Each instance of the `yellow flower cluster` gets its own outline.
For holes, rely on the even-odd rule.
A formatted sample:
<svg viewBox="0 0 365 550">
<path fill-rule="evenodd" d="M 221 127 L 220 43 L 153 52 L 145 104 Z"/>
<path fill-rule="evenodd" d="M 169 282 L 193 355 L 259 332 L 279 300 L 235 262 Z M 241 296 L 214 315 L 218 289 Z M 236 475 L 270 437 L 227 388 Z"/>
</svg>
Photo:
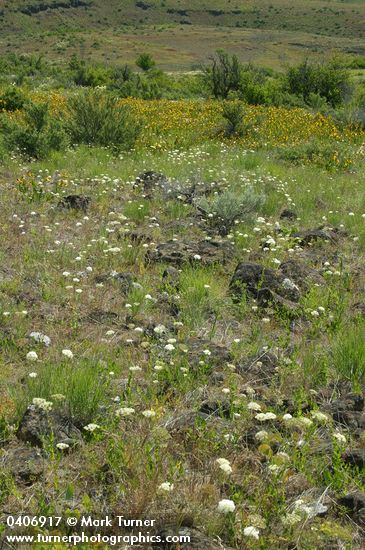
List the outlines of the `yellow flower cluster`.
<svg viewBox="0 0 365 550">
<path fill-rule="evenodd" d="M 198 144 L 206 140 L 217 138 L 223 139 L 222 103 L 212 100 L 145 100 L 133 98 L 120 99 L 120 104 L 129 106 L 134 114 L 144 123 L 138 145 L 158 149 L 177 148 L 194 144 Z M 349 143 L 365 143 L 365 131 L 348 128 L 340 130 L 331 118 L 318 113 L 314 114 L 304 109 L 266 106 L 255 106 L 247 105 L 245 108 L 244 123 L 248 130 L 243 137 L 235 140 L 247 147 L 254 148 L 264 146 L 271 147 L 300 144 L 314 138 Z M 52 112 L 57 115 L 65 112 L 67 104 L 67 95 L 56 91 L 50 93 L 40 92 L 32 94 L 32 101 L 48 101 Z"/>
</svg>

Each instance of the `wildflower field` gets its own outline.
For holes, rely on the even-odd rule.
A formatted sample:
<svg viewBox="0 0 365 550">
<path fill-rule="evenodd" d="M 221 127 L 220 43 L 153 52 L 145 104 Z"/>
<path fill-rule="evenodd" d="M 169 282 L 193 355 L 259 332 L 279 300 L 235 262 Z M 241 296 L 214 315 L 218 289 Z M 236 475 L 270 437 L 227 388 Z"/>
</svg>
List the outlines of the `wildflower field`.
<svg viewBox="0 0 365 550">
<path fill-rule="evenodd" d="M 154 519 L 154 527 L 143 530 L 116 524 L 99 530 L 105 538 L 79 547 L 158 548 L 185 549 L 362 548 L 365 454 L 363 396 L 365 350 L 364 297 L 365 199 L 361 132 L 338 129 L 330 119 L 298 110 L 247 107 L 246 116 L 254 124 L 247 138 L 220 139 L 220 106 L 214 102 L 125 101 L 146 121 L 134 150 L 113 155 L 107 148 L 80 146 L 32 163 L 15 154 L 2 167 L 2 196 L 0 296 L 1 308 L 0 493 L 3 541 L 10 534 L 51 536 L 80 534 L 82 517 Z M 285 146 L 288 151 L 314 137 L 352 150 L 351 168 L 334 163 L 327 167 L 310 158 L 300 163 L 278 157 L 277 148 Z M 63 517 L 61 525 L 7 526 L 6 517 L 20 514 L 25 516 Z M 174 542 L 156 543 L 147 538 L 147 531 L 163 540 L 174 534 Z M 63 109 L 62 97 L 53 95 L 52 109 Z M 67 517 L 78 517 L 78 527 L 67 527 Z M 129 543 L 140 531 L 146 538 Z M 50 547 L 40 538 L 35 548 Z"/>
</svg>

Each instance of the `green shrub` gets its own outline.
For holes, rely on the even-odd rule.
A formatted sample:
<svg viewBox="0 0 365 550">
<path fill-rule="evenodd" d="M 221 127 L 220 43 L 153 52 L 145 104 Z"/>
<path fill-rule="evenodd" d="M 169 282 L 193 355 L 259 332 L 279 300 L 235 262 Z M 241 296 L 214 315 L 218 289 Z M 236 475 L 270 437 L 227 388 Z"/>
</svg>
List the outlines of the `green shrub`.
<svg viewBox="0 0 365 550">
<path fill-rule="evenodd" d="M 63 126 L 60 121 L 50 115 L 48 104 L 44 103 L 37 104 L 33 103 L 29 103 L 24 110 L 23 115 L 23 120 L 19 122 L 6 119 L 2 119 L 1 129 L 7 148 L 11 151 L 17 150 L 28 157 L 40 159 L 45 158 L 53 151 L 63 150 L 67 145 L 68 141 L 66 133 Z"/>
<path fill-rule="evenodd" d="M 230 56 L 222 50 L 217 50 L 216 55 L 211 58 L 211 64 L 208 66 L 203 68 L 204 76 L 204 80 L 209 90 L 216 99 L 227 99 L 230 92 L 239 90 L 240 86 L 241 70 L 241 65 L 236 55 Z"/>
<path fill-rule="evenodd" d="M 316 94 L 325 99 L 328 104 L 335 107 L 341 104 L 350 91 L 350 74 L 347 68 L 338 59 L 334 59 L 329 62 L 321 64 L 310 63 L 306 60 L 298 65 L 288 69 L 286 75 L 286 85 L 289 93 L 302 97 L 307 104 L 312 94 Z"/>
<path fill-rule="evenodd" d="M 10 111 L 14 111 L 19 110 L 23 108 L 26 102 L 26 98 L 23 92 L 18 88 L 14 86 L 11 86 L 4 91 L 0 96 L 0 110 Z"/>
<path fill-rule="evenodd" d="M 85 144 L 109 147 L 116 151 L 131 149 L 134 145 L 141 129 L 140 123 L 132 116 L 130 108 L 126 106 L 119 105 L 118 99 L 105 91 L 93 90 L 85 93 L 81 93 L 73 97 L 69 101 L 69 110 L 66 126 L 70 135 L 72 143 L 77 144 Z"/>
<path fill-rule="evenodd" d="M 264 195 L 258 193 L 251 187 L 247 187 L 242 191 L 236 193 L 232 191 L 227 191 L 215 196 L 211 199 L 203 198 L 196 202 L 197 207 L 206 215 L 209 222 L 213 227 L 221 227 L 226 234 L 234 225 L 236 221 L 242 221 L 251 217 L 263 204 L 265 200 Z"/>
<path fill-rule="evenodd" d="M 224 101 L 223 104 L 223 108 L 222 115 L 225 121 L 224 131 L 225 137 L 231 137 L 235 136 L 240 137 L 244 135 L 247 131 L 247 127 L 244 122 L 244 107 L 242 103 L 238 101 Z"/>
<path fill-rule="evenodd" d="M 150 54 L 148 53 L 141 53 L 136 60 L 136 65 L 144 71 L 148 71 L 152 69 L 155 65 L 156 64 L 154 60 Z"/>
</svg>

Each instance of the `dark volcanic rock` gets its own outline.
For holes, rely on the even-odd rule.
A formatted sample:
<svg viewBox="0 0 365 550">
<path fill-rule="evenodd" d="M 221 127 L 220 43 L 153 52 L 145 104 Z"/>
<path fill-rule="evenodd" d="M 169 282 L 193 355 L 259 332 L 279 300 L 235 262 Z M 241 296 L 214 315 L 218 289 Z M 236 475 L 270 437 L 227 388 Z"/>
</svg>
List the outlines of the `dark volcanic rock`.
<svg viewBox="0 0 365 550">
<path fill-rule="evenodd" d="M 230 283 L 230 290 L 237 298 L 245 291 L 253 297 L 259 300 L 260 303 L 277 302 L 283 301 L 284 306 L 285 300 L 296 303 L 300 297 L 300 291 L 296 284 L 290 279 L 280 272 L 255 263 L 243 262 L 237 266 Z"/>
<path fill-rule="evenodd" d="M 338 499 L 338 504 L 345 507 L 350 514 L 356 519 L 359 514 L 362 519 L 362 522 L 364 522 L 365 514 L 365 494 L 361 491 L 354 491 L 353 493 L 348 493 L 344 496 Z"/>
<path fill-rule="evenodd" d="M 179 287 L 180 275 L 180 271 L 172 266 L 168 266 L 164 271 L 162 275 L 162 279 L 163 287 L 168 291 L 172 289 L 176 291 Z"/>
<path fill-rule="evenodd" d="M 47 412 L 32 405 L 27 410 L 22 418 L 16 434 L 19 439 L 32 445 L 42 448 L 44 440 L 52 436 L 54 438 L 55 444 L 60 443 L 64 443 L 73 446 L 82 440 L 82 436 L 80 431 L 73 423 L 70 418 L 61 415 L 53 411 Z"/>
<path fill-rule="evenodd" d="M 195 367 L 199 365 L 199 362 L 203 360 L 204 362 L 213 367 L 220 367 L 224 366 L 228 363 L 232 362 L 233 358 L 229 349 L 222 345 L 216 344 L 209 340 L 197 338 L 198 339 L 193 339 L 187 340 L 186 344 L 188 349 L 187 354 L 188 359 L 191 366 Z M 210 356 L 204 353 L 205 350 L 210 351 Z"/>
<path fill-rule="evenodd" d="M 194 263 L 198 262 L 204 265 L 216 263 L 225 263 L 233 257 L 234 251 L 234 247 L 229 241 L 207 240 L 189 243 L 170 240 L 165 243 L 158 245 L 155 250 L 149 250 L 146 254 L 146 262 L 162 262 L 171 264 L 177 266 L 183 265 L 185 263 Z"/>
<path fill-rule="evenodd" d="M 342 456 L 343 461 L 347 464 L 354 467 L 358 467 L 360 469 L 365 467 L 365 448 L 357 448 L 355 449 L 346 451 Z"/>
<path fill-rule="evenodd" d="M 159 172 L 151 171 L 147 171 L 136 177 L 135 183 L 136 186 L 142 185 L 145 192 L 153 190 L 156 186 L 160 186 L 168 182 L 168 178 L 163 174 Z"/>
<path fill-rule="evenodd" d="M 306 246 L 311 244 L 316 241 L 320 240 L 327 241 L 334 243 L 338 242 L 339 238 L 345 234 L 339 230 L 335 228 L 329 228 L 321 227 L 316 229 L 304 230 L 292 233 L 291 237 L 296 239 L 301 246 Z"/>
<path fill-rule="evenodd" d="M 27 485 L 31 485 L 42 477 L 46 463 L 46 461 L 44 457 L 38 449 L 17 445 L 6 450 L 0 461 L 1 469 L 8 468 L 14 476 L 16 478 Z"/>
<path fill-rule="evenodd" d="M 304 291 L 309 289 L 313 284 L 323 284 L 324 280 L 321 274 L 317 271 L 309 266 L 303 261 L 291 259 L 284 262 L 280 265 L 280 272 L 295 283 L 298 287 Z"/>
<path fill-rule="evenodd" d="M 71 209 L 81 210 L 86 212 L 90 202 L 91 198 L 83 195 L 69 195 L 62 198 L 60 202 L 58 203 L 58 207 L 62 208 Z"/>
<path fill-rule="evenodd" d="M 211 416 L 215 416 L 227 418 L 230 418 L 231 412 L 231 405 L 229 400 L 223 400 L 208 399 L 202 403 L 199 409 L 199 412 L 203 418 Z"/>
<path fill-rule="evenodd" d="M 95 283 L 102 283 L 114 281 L 118 283 L 123 294 L 127 294 L 133 286 L 133 282 L 135 282 L 135 278 L 134 274 L 127 272 L 111 272 L 113 273 L 99 275 L 95 277 Z"/>
<path fill-rule="evenodd" d="M 297 218 L 297 213 L 289 209 L 285 209 L 281 212 L 280 217 L 280 219 L 296 220 Z"/>
</svg>

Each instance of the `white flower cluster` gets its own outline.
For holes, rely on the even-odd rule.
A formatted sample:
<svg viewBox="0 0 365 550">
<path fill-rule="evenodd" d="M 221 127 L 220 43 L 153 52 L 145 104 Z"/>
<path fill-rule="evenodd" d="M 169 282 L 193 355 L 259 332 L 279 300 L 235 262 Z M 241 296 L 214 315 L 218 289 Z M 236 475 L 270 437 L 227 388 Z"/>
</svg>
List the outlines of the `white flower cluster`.
<svg viewBox="0 0 365 550">
<path fill-rule="evenodd" d="M 47 412 L 53 409 L 52 408 L 53 403 L 42 398 L 33 398 L 32 402 L 34 406 Z"/>
</svg>

